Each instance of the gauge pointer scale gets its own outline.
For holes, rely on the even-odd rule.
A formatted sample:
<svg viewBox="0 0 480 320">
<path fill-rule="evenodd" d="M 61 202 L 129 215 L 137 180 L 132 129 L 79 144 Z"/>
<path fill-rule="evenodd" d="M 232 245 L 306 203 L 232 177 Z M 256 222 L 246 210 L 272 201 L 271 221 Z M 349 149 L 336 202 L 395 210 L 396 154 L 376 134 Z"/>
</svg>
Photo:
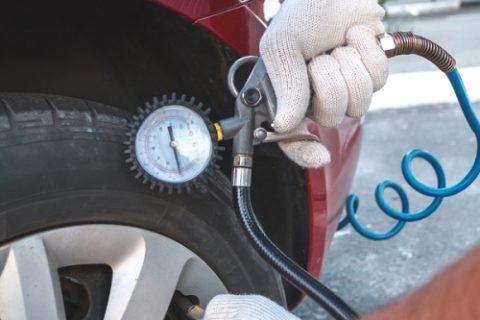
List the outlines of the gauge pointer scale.
<svg viewBox="0 0 480 320">
<path fill-rule="evenodd" d="M 178 147 L 178 143 L 175 140 L 173 133 L 173 127 L 169 125 L 168 130 L 170 138 L 170 146 L 173 150 L 175 158 L 175 162 L 176 162 L 179 174 L 183 173 L 181 171 L 181 170 L 178 152 L 177 147 Z"/>
</svg>

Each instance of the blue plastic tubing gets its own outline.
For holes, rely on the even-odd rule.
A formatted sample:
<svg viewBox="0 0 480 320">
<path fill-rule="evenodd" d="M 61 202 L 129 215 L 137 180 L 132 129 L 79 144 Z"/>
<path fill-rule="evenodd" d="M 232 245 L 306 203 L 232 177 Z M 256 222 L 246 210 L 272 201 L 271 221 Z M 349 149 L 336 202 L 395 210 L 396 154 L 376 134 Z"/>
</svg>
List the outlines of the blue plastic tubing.
<svg viewBox="0 0 480 320">
<path fill-rule="evenodd" d="M 446 74 L 452 85 L 469 126 L 475 135 L 477 140 L 477 153 L 473 166 L 463 179 L 455 185 L 451 186 L 446 186 L 446 177 L 443 168 L 437 159 L 427 151 L 416 149 L 409 152 L 405 155 L 402 161 L 402 172 L 405 179 L 412 188 L 420 193 L 433 199 L 431 203 L 424 209 L 418 212 L 410 212 L 409 201 L 405 191 L 399 184 L 388 180 L 381 183 L 376 187 L 375 198 L 380 209 L 388 216 L 398 221 L 392 229 L 384 233 L 378 233 L 369 230 L 361 224 L 357 217 L 357 212 L 359 204 L 359 198 L 355 195 L 350 195 L 347 199 L 346 207 L 347 215 L 345 219 L 339 224 L 339 230 L 351 224 L 356 231 L 366 238 L 373 240 L 387 240 L 397 235 L 403 229 L 407 222 L 423 220 L 433 214 L 440 206 L 444 198 L 458 194 L 468 188 L 476 179 L 480 172 L 480 124 L 468 96 L 458 69 L 454 70 Z M 412 161 L 420 157 L 431 165 L 435 173 L 437 180 L 437 187 L 429 186 L 419 181 L 414 175 L 411 168 Z M 389 188 L 398 194 L 401 204 L 401 211 L 397 211 L 390 206 L 385 199 L 384 191 Z"/>
</svg>

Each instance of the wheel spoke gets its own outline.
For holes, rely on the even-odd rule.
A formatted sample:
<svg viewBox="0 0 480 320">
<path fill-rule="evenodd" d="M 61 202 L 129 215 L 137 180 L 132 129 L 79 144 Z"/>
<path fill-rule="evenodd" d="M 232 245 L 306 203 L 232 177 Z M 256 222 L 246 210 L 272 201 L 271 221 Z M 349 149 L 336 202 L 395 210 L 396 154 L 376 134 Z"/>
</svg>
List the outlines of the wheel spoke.
<svg viewBox="0 0 480 320">
<path fill-rule="evenodd" d="M 6 258 L 6 261 L 0 277 L 0 318 L 5 319 L 65 319 L 65 314 L 63 300 L 56 267 L 51 262 L 49 258 L 48 253 L 41 238 L 31 237 L 24 240 L 16 242 L 11 246 Z"/>
<path fill-rule="evenodd" d="M 105 319 L 152 319 L 158 320 L 164 318 L 185 265 L 192 256 L 191 252 L 184 249 L 174 242 L 167 239 L 161 241 L 145 234 L 143 243 L 136 250 L 132 250 L 120 263 L 112 267 L 114 272 L 108 306 L 106 312 Z"/>
<path fill-rule="evenodd" d="M 57 270 L 62 267 L 82 265 L 101 264 L 110 266 L 113 272 L 111 287 L 104 287 L 110 291 L 104 319 L 164 319 L 176 289 L 183 293 L 198 296 L 203 307 L 215 294 L 226 292 L 224 286 L 212 270 L 198 257 L 191 251 L 177 242 L 164 236 L 136 228 L 113 225 L 91 225 L 57 229 L 17 241 L 0 248 L 0 319 L 65 319 L 65 314 L 62 293 L 60 287 Z"/>
</svg>

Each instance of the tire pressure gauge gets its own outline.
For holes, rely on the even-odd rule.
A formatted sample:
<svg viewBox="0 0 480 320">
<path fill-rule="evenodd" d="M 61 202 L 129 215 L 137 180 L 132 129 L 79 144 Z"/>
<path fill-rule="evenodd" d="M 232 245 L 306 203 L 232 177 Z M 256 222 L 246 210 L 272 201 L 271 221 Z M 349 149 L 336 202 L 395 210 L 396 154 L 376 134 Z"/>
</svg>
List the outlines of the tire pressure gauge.
<svg viewBox="0 0 480 320">
<path fill-rule="evenodd" d="M 174 189 L 180 192 L 184 189 L 190 191 L 192 186 L 196 187 L 200 181 L 206 183 L 216 165 L 219 149 L 214 126 L 207 116 L 208 112 L 202 109 L 202 103 L 196 104 L 194 98 L 186 100 L 185 95 L 178 99 L 174 93 L 171 98 L 164 96 L 162 100 L 154 99 L 153 103 L 147 103 L 145 108 L 139 108 L 138 113 L 134 118 L 134 122 L 130 124 L 131 130 L 127 135 L 129 136 L 127 152 L 128 156 L 127 163 L 132 163 L 131 170 L 136 172 L 136 177 L 143 180 L 144 184 L 150 183 L 151 190 L 158 186 L 160 191 L 167 190 L 171 193 Z"/>
</svg>

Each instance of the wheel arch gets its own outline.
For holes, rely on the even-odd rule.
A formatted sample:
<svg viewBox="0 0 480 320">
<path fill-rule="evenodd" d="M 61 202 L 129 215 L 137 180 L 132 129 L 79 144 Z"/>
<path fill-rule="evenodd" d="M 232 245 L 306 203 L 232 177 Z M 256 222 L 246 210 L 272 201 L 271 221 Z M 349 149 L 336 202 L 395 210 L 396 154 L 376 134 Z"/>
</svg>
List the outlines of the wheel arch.
<svg viewBox="0 0 480 320">
<path fill-rule="evenodd" d="M 231 49 L 205 30 L 181 18 L 174 12 L 147 2 L 124 0 L 120 1 L 108 0 L 99 5 L 93 0 L 76 2 L 60 0 L 50 0 L 35 2 L 30 0 L 19 2 L 11 0 L 0 5 L 0 14 L 10 19 L 0 19 L 0 38 L 6 49 L 0 52 L 0 92 L 36 92 L 81 98 L 99 102 L 132 112 L 139 106 L 154 96 L 169 93 L 173 91 L 195 96 L 211 108 L 213 121 L 232 115 L 234 101 L 228 91 L 225 81 L 228 68 L 238 56 Z M 307 189 L 304 171 L 288 161 L 274 145 L 259 148 L 255 166 L 254 204 L 267 232 L 280 247 L 306 268 L 308 255 L 309 228 Z M 228 149 L 221 167 L 225 174 L 229 175 L 231 162 Z M 288 300 L 292 304 L 299 296 L 294 291 Z"/>
</svg>

